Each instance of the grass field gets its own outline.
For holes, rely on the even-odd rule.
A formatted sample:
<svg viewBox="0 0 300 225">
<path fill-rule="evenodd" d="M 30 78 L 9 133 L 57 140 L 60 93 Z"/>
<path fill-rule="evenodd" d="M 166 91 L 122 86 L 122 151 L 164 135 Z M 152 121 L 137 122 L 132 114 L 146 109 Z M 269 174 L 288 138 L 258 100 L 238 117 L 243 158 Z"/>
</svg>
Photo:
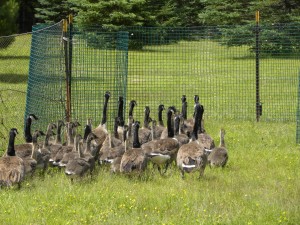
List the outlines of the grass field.
<svg viewBox="0 0 300 225">
<path fill-rule="evenodd" d="M 24 181 L 20 190 L 4 188 L 0 190 L 0 212 L 1 224 L 197 224 L 300 224 L 300 147 L 295 144 L 296 126 L 292 118 L 282 122 L 255 122 L 234 120 L 225 114 L 226 119 L 213 119 L 217 111 L 207 110 L 204 115 L 206 130 L 218 143 L 219 128 L 223 127 L 226 131 L 225 139 L 229 153 L 228 165 L 223 169 L 211 169 L 207 167 L 203 178 L 199 180 L 197 174 L 189 174 L 185 180 L 181 180 L 179 170 L 174 165 L 165 176 L 161 176 L 149 166 L 146 173 L 142 179 L 133 178 L 129 179 L 121 175 L 111 175 L 106 167 L 98 167 L 93 180 L 86 178 L 73 184 L 66 178 L 62 171 L 50 169 L 45 177 L 35 176 Z M 189 63 L 196 54 L 191 54 L 186 60 L 172 52 L 173 46 L 164 46 L 157 57 L 165 66 L 152 64 L 150 52 L 130 52 L 129 66 L 136 62 L 143 66 L 128 73 L 135 75 L 128 79 L 129 86 L 140 85 L 140 108 L 147 103 L 147 98 L 159 101 L 164 98 L 164 92 L 151 94 L 154 90 L 170 88 L 164 82 L 170 82 L 169 76 L 174 78 L 172 86 L 183 81 L 179 75 L 185 70 L 190 71 Z M 231 98 L 237 100 L 254 93 L 248 93 L 248 82 L 254 78 L 246 76 L 241 89 L 231 88 L 238 86 L 231 78 L 240 74 L 231 74 L 229 69 L 236 65 L 245 73 L 252 69 L 253 63 L 245 48 L 236 48 L 219 57 L 212 51 L 208 54 L 197 56 L 210 58 L 206 68 L 196 65 L 197 72 L 207 74 L 207 84 L 214 84 L 218 81 L 210 80 L 208 75 L 218 74 L 229 78 L 230 83 L 225 83 L 221 80 L 218 84 L 230 94 L 223 97 L 217 86 L 212 88 L 216 101 L 206 101 L 222 111 L 222 106 L 233 106 L 238 114 L 244 112 L 237 104 L 230 105 Z M 279 75 L 283 84 L 280 89 L 270 81 L 273 72 L 278 69 L 281 59 L 265 59 L 262 69 L 271 72 L 261 81 L 270 86 L 270 93 L 265 93 L 266 104 L 269 112 L 280 116 L 280 109 L 290 108 L 288 100 L 296 95 L 296 84 L 289 85 L 296 77 L 283 77 L 284 72 L 298 70 L 290 67 L 295 61 L 282 64 Z M 5 151 L 7 130 L 15 125 L 20 131 L 17 141 L 22 142 L 22 133 L 25 98 L 23 94 L 7 91 L 1 91 L 1 97 L 6 100 L 0 104 L 2 122 L 0 128 L 1 152 Z M 18 42 L 14 42 L 20 50 L 9 61 L 12 67 L 4 66 L 6 54 L 13 52 L 0 52 L 0 63 L 2 67 L 0 75 L 0 89 L 16 89 L 26 91 L 28 52 L 28 45 L 23 52 Z M 151 81 L 151 72 L 157 79 L 160 66 L 165 77 L 158 88 L 143 85 Z M 192 89 L 193 80 L 187 80 L 183 89 L 194 93 L 198 88 Z M 180 72 L 176 71 L 177 64 L 182 61 L 187 67 Z M 238 54 L 243 60 L 229 57 L 233 52 Z M 283 95 L 286 100 L 278 105 L 276 100 L 280 99 Z M 223 64 L 222 57 L 228 56 L 228 64 Z M 170 62 L 171 54 L 175 54 L 177 60 Z M 216 48 L 215 43 L 202 43 L 206 46 L 211 45 Z M 194 49 L 196 53 L 199 49 L 189 46 L 189 50 Z M 208 90 L 209 86 L 199 87 Z M 129 92 L 130 98 L 136 97 Z M 180 45 L 190 45 L 184 42 Z M 266 65 L 273 65 L 272 69 Z M 21 59 L 23 64 L 16 60 Z"/>
<path fill-rule="evenodd" d="M 21 190 L 11 189 L 4 189 L 0 190 L 1 224 L 147 224 L 298 224 L 300 219 L 300 176 L 299 169 L 300 163 L 299 146 L 294 144 L 294 125 L 290 124 L 241 122 L 227 121 L 220 124 L 213 121 L 207 121 L 208 132 L 217 140 L 220 125 L 226 129 L 225 139 L 229 153 L 228 165 L 223 169 L 211 169 L 207 167 L 203 178 L 198 181 L 198 174 L 188 174 L 185 180 L 181 179 L 178 169 L 174 167 L 168 171 L 167 175 L 162 177 L 150 165 L 143 179 L 127 178 L 121 175 L 111 175 L 106 168 L 97 167 L 97 172 L 92 181 L 87 178 L 72 184 L 62 172 L 50 170 L 43 180 L 39 175 L 24 182 Z"/>
</svg>

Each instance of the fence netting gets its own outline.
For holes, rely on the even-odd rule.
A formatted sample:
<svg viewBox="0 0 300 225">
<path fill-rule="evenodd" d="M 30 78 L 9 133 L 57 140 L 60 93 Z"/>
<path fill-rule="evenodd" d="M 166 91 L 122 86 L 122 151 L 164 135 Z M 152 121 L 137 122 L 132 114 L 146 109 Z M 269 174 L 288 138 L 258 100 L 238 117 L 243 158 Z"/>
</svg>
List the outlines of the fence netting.
<svg viewBox="0 0 300 225">
<path fill-rule="evenodd" d="M 69 56 L 68 61 L 71 65 L 71 118 L 84 124 L 87 118 L 91 118 L 94 126 L 98 125 L 101 119 L 105 91 L 111 91 L 108 112 L 108 126 L 110 130 L 113 126 L 113 119 L 116 114 L 119 95 L 124 97 L 124 114 L 126 118 L 129 101 L 134 99 L 138 104 L 134 111 L 136 120 L 143 121 L 144 107 L 149 105 L 151 112 L 151 117 L 157 119 L 158 105 L 163 104 L 167 107 L 173 105 L 181 109 L 181 96 L 186 94 L 188 103 L 188 115 L 192 117 L 193 109 L 193 95 L 199 95 L 200 101 L 205 107 L 205 118 L 220 120 L 234 119 L 255 121 L 257 117 L 257 104 L 262 104 L 262 113 L 258 120 L 269 122 L 295 122 L 298 103 L 298 79 L 300 48 L 300 24 L 292 24 L 231 26 L 195 27 L 187 28 L 163 27 L 128 27 L 115 31 L 107 30 L 100 26 L 82 28 L 75 25 L 68 30 L 68 37 L 63 39 L 61 23 L 46 28 L 40 25 L 33 28 L 25 115 L 34 112 L 40 116 L 44 127 L 49 122 L 65 118 L 66 114 L 66 61 L 63 43 L 67 38 Z"/>
</svg>

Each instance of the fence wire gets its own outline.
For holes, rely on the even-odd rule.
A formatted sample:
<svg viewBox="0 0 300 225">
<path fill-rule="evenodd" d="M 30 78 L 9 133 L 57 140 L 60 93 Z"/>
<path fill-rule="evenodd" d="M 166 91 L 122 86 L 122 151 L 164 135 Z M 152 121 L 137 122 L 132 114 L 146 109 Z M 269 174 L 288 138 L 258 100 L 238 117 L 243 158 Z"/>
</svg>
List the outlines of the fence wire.
<svg viewBox="0 0 300 225">
<path fill-rule="evenodd" d="M 126 118 L 129 100 L 135 99 L 139 105 L 135 108 L 135 118 L 143 122 L 144 107 L 149 106 L 151 110 L 151 117 L 156 119 L 158 105 L 163 104 L 167 107 L 173 105 L 181 110 L 181 96 L 186 94 L 188 102 L 188 113 L 191 117 L 193 110 L 193 96 L 197 94 L 205 108 L 205 117 L 220 120 L 232 119 L 256 121 L 257 92 L 259 95 L 259 101 L 262 105 L 262 114 L 259 118 L 260 121 L 275 122 L 295 122 L 298 103 L 298 77 L 300 49 L 300 26 L 296 24 L 279 24 L 279 25 L 243 26 L 222 26 L 183 28 L 127 27 L 119 31 L 109 31 L 99 27 L 80 28 L 75 25 L 69 32 L 69 47 L 72 51 L 68 60 L 72 61 L 71 74 L 71 102 L 72 106 L 71 117 L 84 124 L 87 118 L 92 118 L 94 126 L 100 123 L 105 90 L 112 93 L 108 110 L 109 128 L 113 126 L 113 118 L 116 114 L 118 97 L 123 96 L 125 101 L 124 112 Z M 32 113 L 40 114 L 41 120 L 35 127 L 45 127 L 47 123 L 65 118 L 66 94 L 65 57 L 64 53 L 61 22 L 48 28 L 44 24 L 33 28 L 29 71 L 20 72 L 16 59 L 21 59 L 28 63 L 30 42 L 15 41 L 8 47 L 10 48 L 20 43 L 28 47 L 24 55 L 5 49 L 1 49 L 1 63 L 10 63 L 21 76 L 11 76 L 12 72 L 1 73 L 0 89 L 8 89 L 5 84 L 23 81 L 23 91 L 27 91 L 26 106 L 22 99 L 25 115 Z M 259 74 L 259 90 L 256 84 L 256 74 Z M 27 90 L 25 89 L 27 72 L 29 74 Z M 257 36 L 259 46 L 255 46 Z M 259 64 L 255 60 L 259 56 Z"/>
</svg>

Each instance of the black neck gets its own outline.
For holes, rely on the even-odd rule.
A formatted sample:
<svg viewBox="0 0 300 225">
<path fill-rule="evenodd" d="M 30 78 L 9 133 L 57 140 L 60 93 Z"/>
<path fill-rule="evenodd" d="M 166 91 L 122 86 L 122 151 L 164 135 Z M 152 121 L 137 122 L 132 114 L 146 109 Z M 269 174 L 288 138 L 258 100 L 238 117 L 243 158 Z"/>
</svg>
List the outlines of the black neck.
<svg viewBox="0 0 300 225">
<path fill-rule="evenodd" d="M 9 156 L 13 156 L 17 155 L 15 153 L 14 145 L 15 139 L 15 134 L 11 132 L 10 133 L 8 147 L 7 151 L 7 155 Z"/>
<path fill-rule="evenodd" d="M 170 111 L 168 111 L 167 116 L 167 123 L 168 137 L 169 137 L 173 138 L 174 136 L 174 127 L 171 125 L 173 125 L 172 122 L 172 112 Z"/>
<path fill-rule="evenodd" d="M 138 126 L 134 126 L 133 135 L 133 148 L 140 148 L 141 146 L 140 142 L 139 141 L 138 131 L 139 127 Z"/>
<path fill-rule="evenodd" d="M 178 135 L 179 134 L 180 122 L 180 117 L 178 116 L 176 116 L 174 120 L 174 122 L 175 134 Z"/>
<path fill-rule="evenodd" d="M 163 109 L 159 109 L 158 114 L 158 118 L 159 124 L 163 126 L 163 124 L 162 113 Z"/>
<path fill-rule="evenodd" d="M 122 97 L 119 97 L 119 102 L 118 113 L 118 117 L 121 119 L 119 120 L 124 120 L 123 115 L 123 110 L 124 102 Z"/>
<path fill-rule="evenodd" d="M 24 132 L 25 140 L 27 143 L 32 142 L 31 128 L 32 120 L 29 116 L 26 120 L 26 122 Z"/>
<path fill-rule="evenodd" d="M 150 116 L 148 111 L 145 112 L 144 121 L 144 127 L 147 127 L 148 129 L 149 125 L 149 118 Z"/>
<path fill-rule="evenodd" d="M 130 105 L 129 112 L 129 116 L 133 116 L 133 110 L 135 105 L 133 104 L 135 103 L 131 103 Z"/>
<path fill-rule="evenodd" d="M 107 109 L 108 101 L 108 97 L 106 97 L 105 100 L 103 110 L 102 120 L 101 125 L 105 124 L 107 120 Z"/>
<path fill-rule="evenodd" d="M 187 102 L 183 102 L 182 105 L 182 116 L 186 121 L 187 117 Z"/>
<path fill-rule="evenodd" d="M 117 138 L 119 138 L 118 129 L 119 123 L 118 118 L 115 118 L 114 129 L 114 136 Z"/>
<path fill-rule="evenodd" d="M 87 140 L 88 135 L 90 134 L 92 130 L 91 131 L 91 126 L 90 125 L 86 125 L 84 132 L 84 136 L 83 139 L 86 140 Z"/>
<path fill-rule="evenodd" d="M 201 128 L 201 122 L 203 115 L 203 109 L 200 105 L 196 105 L 195 108 L 195 113 L 194 111 L 195 117 L 195 121 L 193 129 L 193 133 L 192 136 L 193 134 L 196 138 L 197 140 L 198 136 L 198 130 L 200 126 Z"/>
</svg>

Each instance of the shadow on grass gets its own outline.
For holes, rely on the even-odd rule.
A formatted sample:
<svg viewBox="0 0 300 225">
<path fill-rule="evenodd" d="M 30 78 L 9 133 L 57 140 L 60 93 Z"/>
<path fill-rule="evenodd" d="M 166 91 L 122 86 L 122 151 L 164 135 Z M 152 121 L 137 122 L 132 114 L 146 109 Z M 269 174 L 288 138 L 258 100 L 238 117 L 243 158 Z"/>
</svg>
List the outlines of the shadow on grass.
<svg viewBox="0 0 300 225">
<path fill-rule="evenodd" d="M 0 60 L 9 60 L 14 59 L 14 60 L 18 59 L 25 60 L 29 60 L 30 57 L 28 56 L 17 56 L 11 55 L 3 56 L 5 55 L 0 55 Z"/>
<path fill-rule="evenodd" d="M 4 83 L 9 83 L 13 84 L 22 83 L 26 83 L 28 79 L 28 76 L 27 75 L 13 74 L 0 74 L 0 84 L 1 82 Z"/>
</svg>

